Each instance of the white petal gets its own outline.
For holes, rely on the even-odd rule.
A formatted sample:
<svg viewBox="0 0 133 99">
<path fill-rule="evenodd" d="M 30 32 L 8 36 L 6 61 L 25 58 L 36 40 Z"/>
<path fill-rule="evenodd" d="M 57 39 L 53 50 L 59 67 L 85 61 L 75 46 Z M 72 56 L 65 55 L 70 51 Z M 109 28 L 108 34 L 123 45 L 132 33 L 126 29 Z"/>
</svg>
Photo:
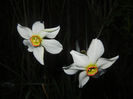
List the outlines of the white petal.
<svg viewBox="0 0 133 99">
<path fill-rule="evenodd" d="M 26 39 L 29 39 L 31 37 L 32 33 L 31 29 L 30 29 L 27 27 L 21 26 L 19 23 L 17 26 L 17 30 L 18 32 L 21 36 L 22 37 Z"/>
<path fill-rule="evenodd" d="M 44 49 L 41 45 L 41 47 L 38 47 L 34 48 L 33 53 L 33 54 L 37 60 L 40 64 L 44 65 L 44 59 L 43 61 L 44 57 Z"/>
<path fill-rule="evenodd" d="M 23 44 L 26 46 L 28 46 L 28 50 L 29 52 L 33 52 L 34 48 L 31 43 L 30 40 L 23 40 Z"/>
<path fill-rule="evenodd" d="M 42 44 L 49 53 L 56 54 L 60 53 L 62 51 L 63 47 L 58 41 L 54 39 L 49 39 L 51 40 L 42 40 Z"/>
<path fill-rule="evenodd" d="M 46 33 L 44 30 L 41 31 L 37 34 L 40 35 L 41 38 L 43 38 L 47 35 L 47 31 Z"/>
<path fill-rule="evenodd" d="M 23 44 L 26 46 L 30 45 L 30 44 L 29 40 L 23 40 Z"/>
<path fill-rule="evenodd" d="M 44 30 L 44 23 L 42 23 L 39 21 L 35 22 L 32 26 L 32 30 L 35 34 L 39 34 L 37 33 L 41 31 Z"/>
<path fill-rule="evenodd" d="M 103 55 L 104 51 L 104 47 L 102 42 L 98 39 L 93 39 L 91 43 L 87 52 L 87 54 L 89 58 L 89 60 L 91 64 L 95 64 L 95 63 L 97 60 L 99 58 Z"/>
<path fill-rule="evenodd" d="M 47 34 L 46 37 L 51 38 L 55 38 L 59 32 L 60 28 L 60 26 L 58 26 L 56 27 L 43 30 L 48 33 Z"/>
<path fill-rule="evenodd" d="M 72 75 L 78 72 L 78 69 L 76 69 L 76 65 L 72 64 L 70 66 L 64 67 L 63 68 L 64 72 L 69 75 Z"/>
<path fill-rule="evenodd" d="M 76 51 L 72 50 L 70 53 L 72 55 L 74 63 L 79 66 L 84 67 L 85 67 L 90 64 L 87 62 L 89 62 L 89 58 L 87 56 Z"/>
<path fill-rule="evenodd" d="M 104 69 L 108 68 L 120 57 L 118 56 L 114 57 L 109 59 L 103 58 L 98 59 L 97 63 L 96 63 L 99 68 Z"/>
<path fill-rule="evenodd" d="M 88 81 L 90 77 L 88 75 L 87 77 L 86 71 L 84 71 L 80 73 L 79 76 L 79 88 L 82 88 Z"/>
</svg>

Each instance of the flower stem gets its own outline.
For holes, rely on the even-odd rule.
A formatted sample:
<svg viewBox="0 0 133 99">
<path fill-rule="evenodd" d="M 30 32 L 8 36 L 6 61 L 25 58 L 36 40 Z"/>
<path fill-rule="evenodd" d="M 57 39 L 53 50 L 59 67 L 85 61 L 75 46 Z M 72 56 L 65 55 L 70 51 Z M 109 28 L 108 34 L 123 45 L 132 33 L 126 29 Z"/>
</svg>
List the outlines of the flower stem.
<svg viewBox="0 0 133 99">
<path fill-rule="evenodd" d="M 46 89 L 44 83 L 42 83 L 42 87 L 43 91 L 46 96 L 47 99 L 49 99 L 48 96 L 48 95 L 46 91 Z"/>
</svg>

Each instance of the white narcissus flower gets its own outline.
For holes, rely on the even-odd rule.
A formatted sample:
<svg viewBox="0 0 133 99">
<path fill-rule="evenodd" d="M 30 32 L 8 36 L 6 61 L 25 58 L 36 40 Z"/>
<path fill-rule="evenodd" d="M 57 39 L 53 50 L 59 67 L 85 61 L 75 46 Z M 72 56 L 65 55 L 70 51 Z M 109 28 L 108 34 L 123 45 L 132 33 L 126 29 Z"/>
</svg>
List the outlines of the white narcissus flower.
<svg viewBox="0 0 133 99">
<path fill-rule="evenodd" d="M 72 75 L 76 73 L 80 70 L 81 72 L 79 75 L 79 88 L 82 88 L 87 82 L 90 78 L 90 76 L 94 77 L 98 75 L 99 75 L 99 76 L 103 74 L 104 69 L 106 69 L 110 67 L 119 57 L 120 56 L 118 56 L 108 59 L 100 57 L 102 56 L 104 52 L 104 48 L 102 43 L 99 39 L 95 38 L 97 39 L 93 39 L 87 51 L 87 55 L 79 53 L 79 52 L 72 50 L 70 53 L 72 56 L 74 63 L 67 67 L 63 67 L 64 72 L 69 75 Z"/>
<path fill-rule="evenodd" d="M 32 31 L 30 28 L 23 26 L 22 27 L 19 23 L 17 26 L 17 30 L 20 35 L 22 35 L 20 36 L 26 40 L 23 40 L 24 45 L 27 46 L 28 46 L 28 50 L 29 52 L 33 52 L 33 54 L 35 57 L 39 62 L 40 63 L 43 65 L 44 65 L 44 47 L 49 53 L 56 54 L 57 54 L 62 51 L 63 47 L 62 46 L 57 40 L 53 39 L 54 38 L 56 37 L 60 29 L 60 26 L 55 27 L 53 28 L 45 29 L 44 24 L 39 21 L 35 22 L 32 26 Z M 45 37 L 49 38 L 51 39 L 42 39 Z"/>
</svg>

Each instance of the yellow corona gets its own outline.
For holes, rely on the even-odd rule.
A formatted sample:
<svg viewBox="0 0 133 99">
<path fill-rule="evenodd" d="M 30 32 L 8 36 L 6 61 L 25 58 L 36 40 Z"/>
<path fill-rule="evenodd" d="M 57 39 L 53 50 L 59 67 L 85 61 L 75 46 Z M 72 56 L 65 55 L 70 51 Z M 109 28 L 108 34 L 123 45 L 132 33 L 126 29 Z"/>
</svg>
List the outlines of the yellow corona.
<svg viewBox="0 0 133 99">
<path fill-rule="evenodd" d="M 93 64 L 91 64 L 86 67 L 86 72 L 88 76 L 92 76 L 95 75 L 98 71 L 98 69 L 97 65 Z"/>
<path fill-rule="evenodd" d="M 33 35 L 30 39 L 31 42 L 33 46 L 38 47 L 36 46 L 40 46 L 42 39 L 41 37 L 37 35 Z"/>
</svg>

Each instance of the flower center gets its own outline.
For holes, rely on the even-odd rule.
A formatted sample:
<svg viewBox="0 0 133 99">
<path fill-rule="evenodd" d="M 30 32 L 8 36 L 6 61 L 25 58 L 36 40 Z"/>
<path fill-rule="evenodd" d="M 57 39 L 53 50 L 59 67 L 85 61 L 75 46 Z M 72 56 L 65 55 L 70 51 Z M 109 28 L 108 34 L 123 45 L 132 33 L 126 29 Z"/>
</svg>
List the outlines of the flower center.
<svg viewBox="0 0 133 99">
<path fill-rule="evenodd" d="M 37 47 L 38 46 L 41 44 L 42 38 L 41 37 L 37 35 L 33 35 L 30 39 L 31 42 L 33 46 Z"/>
<path fill-rule="evenodd" d="M 96 74 L 98 71 L 98 69 L 96 65 L 95 64 L 91 64 L 86 67 L 86 72 L 88 76 L 92 76 Z"/>
</svg>

